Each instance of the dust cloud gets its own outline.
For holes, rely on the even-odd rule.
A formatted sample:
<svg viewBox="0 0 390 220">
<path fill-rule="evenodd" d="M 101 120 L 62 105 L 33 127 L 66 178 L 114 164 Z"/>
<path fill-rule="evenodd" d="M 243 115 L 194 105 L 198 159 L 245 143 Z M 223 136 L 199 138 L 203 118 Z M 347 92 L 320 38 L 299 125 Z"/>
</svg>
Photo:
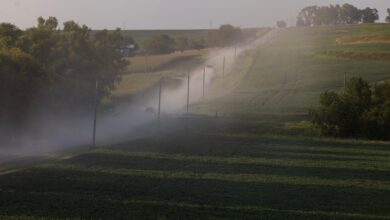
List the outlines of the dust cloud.
<svg viewBox="0 0 390 220">
<path fill-rule="evenodd" d="M 93 115 L 91 111 L 91 115 L 86 115 L 77 117 L 73 116 L 59 116 L 56 118 L 37 118 L 38 123 L 31 125 L 28 132 L 23 135 L 17 134 L 7 134 L 5 131 L 1 133 L 12 136 L 11 142 L 3 143 L 0 142 L 0 154 L 23 156 L 37 156 L 54 154 L 66 150 L 88 149 L 92 143 L 93 121 Z M 139 94 L 132 102 L 119 104 L 113 109 L 109 111 L 102 111 L 98 112 L 96 137 L 97 145 L 102 146 L 141 137 L 143 135 L 148 135 L 148 132 L 140 132 L 139 127 L 156 122 L 159 99 L 159 91 L 160 83 L 143 94 Z M 202 101 L 203 97 L 203 82 L 206 91 L 216 83 L 231 74 L 236 74 L 232 70 L 236 63 L 237 58 L 247 51 L 267 43 L 272 40 L 278 31 L 276 30 L 270 30 L 270 31 L 250 44 L 229 48 L 220 49 L 208 55 L 207 61 L 202 65 L 194 69 L 187 70 L 190 74 L 190 78 L 189 100 L 191 105 Z M 188 74 L 181 77 L 173 78 L 165 78 L 161 83 L 161 117 L 173 117 L 186 114 L 188 87 Z"/>
</svg>

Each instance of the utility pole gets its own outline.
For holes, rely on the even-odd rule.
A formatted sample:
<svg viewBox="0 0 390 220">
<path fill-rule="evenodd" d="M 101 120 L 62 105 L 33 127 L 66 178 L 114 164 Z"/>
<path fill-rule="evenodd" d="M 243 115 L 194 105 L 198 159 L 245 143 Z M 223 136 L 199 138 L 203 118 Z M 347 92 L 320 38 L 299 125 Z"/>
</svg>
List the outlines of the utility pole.
<svg viewBox="0 0 390 220">
<path fill-rule="evenodd" d="M 205 88 L 206 74 L 206 66 L 204 67 L 203 76 L 203 99 L 205 96 Z"/>
<path fill-rule="evenodd" d="M 344 94 L 346 92 L 347 80 L 347 73 L 344 73 Z"/>
<path fill-rule="evenodd" d="M 187 78 L 188 85 L 187 86 L 187 115 L 189 112 L 190 96 L 190 71 L 188 71 Z"/>
<path fill-rule="evenodd" d="M 94 113 L 93 126 L 92 147 L 95 148 L 96 146 L 96 136 L 97 118 L 97 114 L 99 102 L 99 94 L 98 87 L 99 89 L 99 84 L 98 80 L 96 80 L 95 89 L 95 94 Z"/>
<path fill-rule="evenodd" d="M 160 78 L 159 88 L 158 103 L 158 116 L 157 114 L 158 119 L 158 123 L 160 124 L 161 114 L 161 107 L 162 91 L 162 85 L 164 78 L 162 78 L 161 80 Z"/>
<path fill-rule="evenodd" d="M 148 57 L 149 56 L 145 55 L 145 71 L 144 69 L 145 73 L 148 73 Z"/>
<path fill-rule="evenodd" d="M 222 76 L 224 79 L 225 71 L 225 64 L 226 58 L 224 55 L 223 60 L 223 67 Z"/>
</svg>

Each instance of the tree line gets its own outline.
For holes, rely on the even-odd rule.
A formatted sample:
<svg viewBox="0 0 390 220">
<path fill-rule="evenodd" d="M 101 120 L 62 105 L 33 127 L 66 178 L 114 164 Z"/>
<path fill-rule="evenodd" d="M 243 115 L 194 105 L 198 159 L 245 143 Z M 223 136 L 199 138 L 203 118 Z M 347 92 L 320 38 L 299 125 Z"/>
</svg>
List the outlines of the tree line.
<svg viewBox="0 0 390 220">
<path fill-rule="evenodd" d="M 166 34 L 158 35 L 151 38 L 145 40 L 142 47 L 142 52 L 146 54 L 152 55 L 157 54 L 168 54 L 177 51 L 182 51 L 186 50 L 195 49 L 199 50 L 208 47 L 227 47 L 235 45 L 245 40 L 248 36 L 245 35 L 240 28 L 229 25 L 222 25 L 219 29 L 215 31 L 211 31 L 207 37 L 196 40 L 193 39 L 191 40 L 185 37 L 180 37 L 175 39 Z M 250 35 L 254 33 L 250 33 Z"/>
<path fill-rule="evenodd" d="M 170 36 L 166 34 L 160 34 L 162 35 L 157 35 L 145 40 L 142 46 L 141 50 L 142 53 L 150 55 L 164 54 L 168 54 L 176 51 L 180 51 L 182 52 L 186 50 L 196 49 L 197 50 L 204 49 L 206 46 L 204 40 L 204 39 L 195 40 L 193 39 L 191 40 L 186 37 L 173 38 Z"/>
<path fill-rule="evenodd" d="M 309 6 L 302 9 L 299 14 L 297 18 L 297 27 L 308 26 L 333 25 L 348 24 L 371 23 L 375 23 L 379 18 L 379 14 L 377 9 L 368 7 L 360 9 L 350 4 L 345 4 L 341 5 L 337 4 L 336 5 L 322 6 Z M 390 22 L 390 11 L 388 9 L 389 15 L 386 20 Z"/>
<path fill-rule="evenodd" d="M 0 123 L 7 128 L 14 127 L 16 128 L 28 121 L 31 112 L 59 114 L 63 112 L 82 112 L 88 110 L 94 103 L 96 91 L 96 81 L 99 82 L 98 90 L 99 100 L 108 95 L 120 79 L 121 71 L 129 64 L 122 57 L 119 49 L 133 39 L 123 37 L 120 29 L 113 31 L 102 30 L 92 33 L 90 28 L 85 25 L 80 25 L 73 21 L 63 22 L 63 29 L 59 28 L 57 19 L 53 16 L 46 19 L 39 17 L 37 26 L 22 30 L 10 23 L 0 23 Z"/>
<path fill-rule="evenodd" d="M 360 78 L 352 78 L 347 84 L 344 93 L 341 94 L 329 91 L 320 95 L 320 107 L 309 110 L 312 122 L 319 129 L 323 135 L 327 135 L 339 137 L 344 137 L 363 138 L 385 140 L 390 140 L 390 80 L 378 83 L 371 87 L 367 82 Z"/>
</svg>

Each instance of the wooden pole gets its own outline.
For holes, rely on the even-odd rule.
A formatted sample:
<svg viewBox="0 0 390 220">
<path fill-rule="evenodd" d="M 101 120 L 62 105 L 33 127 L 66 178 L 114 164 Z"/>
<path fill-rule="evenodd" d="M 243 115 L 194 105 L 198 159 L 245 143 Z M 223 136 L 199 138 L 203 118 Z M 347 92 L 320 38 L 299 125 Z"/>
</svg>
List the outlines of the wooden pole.
<svg viewBox="0 0 390 220">
<path fill-rule="evenodd" d="M 225 71 L 225 64 L 226 58 L 224 55 L 223 62 L 223 69 L 222 76 L 224 79 Z"/>
<path fill-rule="evenodd" d="M 96 139 L 97 121 L 97 114 L 99 102 L 99 94 L 98 87 L 99 89 L 99 84 L 98 80 L 96 80 L 95 89 L 95 97 L 94 110 L 93 127 L 92 144 L 93 148 L 97 147 L 96 146 Z"/>
<path fill-rule="evenodd" d="M 344 73 L 344 92 L 346 92 L 347 80 L 347 73 Z"/>
<path fill-rule="evenodd" d="M 190 96 L 190 71 L 188 71 L 187 78 L 188 85 L 187 86 L 187 115 L 189 112 Z"/>
<path fill-rule="evenodd" d="M 160 79 L 159 88 L 158 103 L 158 116 L 157 114 L 158 119 L 158 123 L 160 123 L 161 115 L 161 107 L 162 91 L 162 87 L 163 79 L 164 78 Z"/>
<path fill-rule="evenodd" d="M 203 99 L 205 96 L 205 88 L 206 74 L 206 67 L 204 67 L 203 76 Z"/>
<path fill-rule="evenodd" d="M 148 57 L 149 56 L 145 55 L 145 71 L 144 69 L 145 73 L 148 73 Z"/>
</svg>

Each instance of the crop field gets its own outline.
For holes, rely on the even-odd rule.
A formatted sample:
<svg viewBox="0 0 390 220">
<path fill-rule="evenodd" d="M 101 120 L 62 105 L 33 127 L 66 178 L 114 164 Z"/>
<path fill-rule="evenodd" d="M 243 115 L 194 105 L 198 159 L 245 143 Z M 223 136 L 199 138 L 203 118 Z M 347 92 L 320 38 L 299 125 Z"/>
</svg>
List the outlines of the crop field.
<svg viewBox="0 0 390 220">
<path fill-rule="evenodd" d="M 205 62 L 206 56 L 215 49 L 205 49 L 201 50 L 189 50 L 182 52 L 177 52 L 165 55 L 141 56 L 129 58 L 130 65 L 128 67 L 127 71 L 122 75 L 122 79 L 113 93 L 111 99 L 119 99 L 128 97 L 144 91 L 154 86 L 163 77 L 170 77 L 183 75 L 190 69 L 198 66 Z"/>
<path fill-rule="evenodd" d="M 327 140 L 267 136 L 259 137 L 224 135 L 207 135 L 190 133 L 170 136 L 142 139 L 107 148 L 100 148 L 65 160 L 44 164 L 21 171 L 0 176 L 0 212 L 3 217 L 16 219 L 85 218 L 120 219 L 289 219 L 389 219 L 390 187 L 390 151 L 386 143 Z"/>
<path fill-rule="evenodd" d="M 166 77 L 179 76 L 184 74 L 188 71 L 198 67 L 204 65 L 210 53 L 217 52 L 219 48 L 206 48 L 208 49 L 196 50 L 186 50 L 182 52 L 178 51 L 170 54 L 162 55 L 137 56 L 128 58 L 129 63 L 130 63 L 125 73 L 123 74 L 122 79 L 113 93 L 113 98 L 130 96 L 143 91 L 154 86 L 162 77 Z M 131 34 L 136 33 L 135 36 L 138 34 L 144 38 L 150 37 L 157 34 L 166 33 L 175 33 L 181 36 L 199 36 L 196 34 L 203 33 L 203 32 L 195 30 L 187 31 L 183 30 L 179 31 L 128 31 L 127 33 Z M 244 34 L 254 34 L 251 32 L 257 32 L 258 37 L 268 33 L 269 28 L 249 28 L 243 30 Z M 246 74 L 247 69 L 250 64 L 245 61 L 244 67 L 239 66 L 233 71 L 239 71 L 240 73 L 235 75 Z M 215 88 L 211 88 L 211 95 L 215 96 L 215 93 L 221 93 L 219 87 L 221 87 L 221 82 Z M 230 82 L 224 82 L 229 86 L 233 83 Z M 237 79 L 229 80 L 226 81 L 232 81 L 237 82 Z M 248 59 L 247 54 L 244 59 Z M 246 72 L 242 72 L 244 68 Z"/>
<path fill-rule="evenodd" d="M 390 142 L 347 140 L 319 137 L 307 121 L 308 108 L 317 104 L 320 93 L 329 90 L 342 92 L 345 77 L 362 77 L 371 83 L 390 78 L 390 63 L 386 57 L 390 50 L 390 45 L 386 40 L 390 34 L 390 26 L 378 24 L 328 27 L 292 28 L 281 30 L 270 43 L 248 51 L 242 54 L 226 78 L 220 79 L 206 92 L 207 96 L 202 102 L 190 106 L 190 114 L 180 118 L 170 117 L 162 118 L 159 125 L 152 122 L 139 128 L 137 132 L 150 132 L 150 136 L 118 144 L 89 149 L 62 159 L 53 159 L 9 171 L 0 175 L 0 219 L 275 219 L 362 219 L 390 219 Z M 183 73 L 183 69 L 202 64 L 210 50 L 200 50 L 161 56 L 130 58 L 132 64 L 113 96 L 124 97 L 136 94 L 152 86 L 163 76 L 170 76 Z"/>
</svg>

